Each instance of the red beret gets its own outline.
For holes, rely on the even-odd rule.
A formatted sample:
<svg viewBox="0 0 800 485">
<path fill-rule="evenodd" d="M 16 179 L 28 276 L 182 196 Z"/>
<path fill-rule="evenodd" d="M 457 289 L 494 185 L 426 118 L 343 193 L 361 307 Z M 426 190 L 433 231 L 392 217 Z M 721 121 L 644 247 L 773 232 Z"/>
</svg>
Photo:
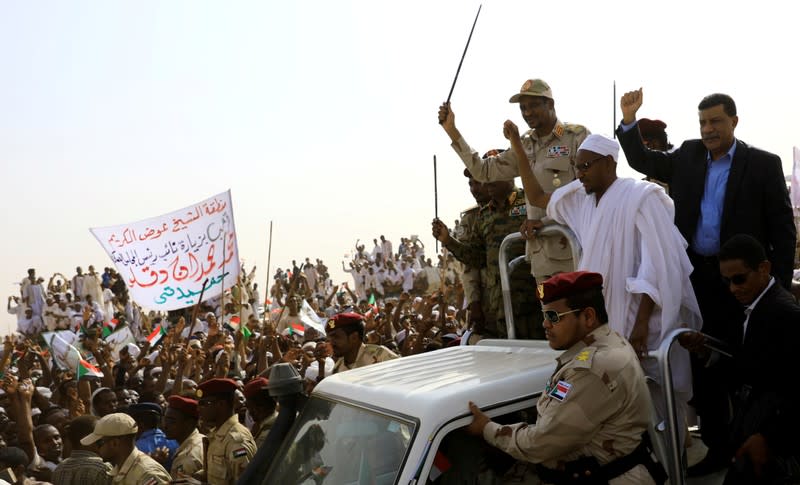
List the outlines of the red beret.
<svg viewBox="0 0 800 485">
<path fill-rule="evenodd" d="M 486 159 L 493 156 L 497 156 L 501 154 L 507 150 L 505 149 L 492 149 L 483 154 L 482 159 Z"/>
<path fill-rule="evenodd" d="M 199 417 L 198 407 L 198 403 L 196 400 L 176 395 L 173 395 L 168 398 L 168 407 L 179 411 L 186 415 L 191 416 L 196 418 Z"/>
<path fill-rule="evenodd" d="M 238 387 L 237 383 L 233 380 L 228 378 L 213 378 L 208 380 L 207 380 L 198 385 L 197 396 L 199 399 L 205 395 L 214 394 L 232 394 Z"/>
<path fill-rule="evenodd" d="M 658 134 L 665 132 L 667 125 L 663 121 L 659 120 L 651 120 L 646 118 L 642 118 L 637 123 L 642 136 Z"/>
<path fill-rule="evenodd" d="M 602 288 L 603 280 L 602 275 L 593 272 L 583 271 L 560 273 L 553 276 L 539 285 L 538 291 L 541 302 L 545 304 L 588 290 L 595 288 Z"/>
<path fill-rule="evenodd" d="M 250 398 L 256 395 L 261 392 L 266 390 L 269 383 L 268 379 L 263 377 L 259 377 L 248 382 L 244 387 L 244 394 L 246 398 Z"/>
<path fill-rule="evenodd" d="M 335 329 L 357 325 L 363 325 L 363 319 L 362 315 L 355 313 L 341 313 L 335 315 L 326 322 L 325 329 L 326 333 L 335 330 Z"/>
</svg>

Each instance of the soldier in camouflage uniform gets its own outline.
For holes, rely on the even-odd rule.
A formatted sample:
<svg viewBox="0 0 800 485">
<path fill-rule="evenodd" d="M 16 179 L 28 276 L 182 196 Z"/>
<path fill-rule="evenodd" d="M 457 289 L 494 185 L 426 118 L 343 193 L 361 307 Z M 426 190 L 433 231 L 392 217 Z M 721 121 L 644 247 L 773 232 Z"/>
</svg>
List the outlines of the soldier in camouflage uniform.
<svg viewBox="0 0 800 485">
<path fill-rule="evenodd" d="M 557 359 L 557 366 L 537 404 L 537 419 L 535 424 L 520 423 L 512 425 L 503 425 L 492 422 L 473 402 L 468 402 L 474 418 L 466 431 L 482 436 L 487 442 L 519 459 L 536 464 L 537 474 L 544 483 L 593 483 L 642 485 L 656 483 L 653 478 L 664 479 L 663 469 L 650 458 L 650 448 L 643 438 L 650 421 L 651 401 L 644 375 L 634 350 L 626 339 L 610 329 L 602 292 L 602 276 L 596 273 L 582 271 L 556 275 L 538 288 L 543 305 L 548 342 L 553 349 L 564 351 Z"/>
<path fill-rule="evenodd" d="M 485 316 L 489 310 L 488 304 L 489 298 L 485 291 L 486 268 L 477 267 L 467 264 L 461 263 L 462 269 L 460 276 L 464 293 L 464 300 L 470 313 L 469 318 L 471 327 L 476 326 L 480 327 L 485 325 Z M 469 171 L 465 169 L 464 174 L 469 180 L 470 191 L 475 199 L 476 204 L 461 213 L 460 224 L 454 229 L 454 238 L 460 241 L 466 241 L 473 240 L 475 228 L 480 210 L 490 200 L 486 186 L 472 177 Z"/>
<path fill-rule="evenodd" d="M 556 116 L 552 92 L 548 84 L 540 79 L 531 79 L 524 83 L 519 93 L 511 97 L 510 103 L 519 103 L 522 116 L 531 129 L 522 135 L 522 143 L 530 165 L 539 183 L 545 192 L 550 193 L 575 179 L 575 173 L 570 162 L 576 158 L 578 147 L 590 133 L 583 125 L 562 123 Z M 482 182 L 511 179 L 520 175 L 517 158 L 511 149 L 482 160 L 467 143 L 455 126 L 455 118 L 449 104 L 443 104 L 439 110 L 439 122 L 451 139 L 453 148 L 476 179 Z M 572 251 L 567 241 L 560 236 L 532 237 L 532 223 L 545 217 L 545 211 L 528 203 L 526 228 L 519 228 L 524 236 L 529 238 L 526 248 L 526 253 L 531 263 L 533 276 L 541 281 L 558 272 L 573 271 L 575 264 L 572 260 Z"/>
<path fill-rule="evenodd" d="M 471 239 L 461 241 L 450 236 L 445 225 L 438 218 L 433 221 L 432 233 L 459 261 L 476 268 L 485 268 L 486 272 L 484 286 L 487 297 L 487 312 L 483 328 L 478 326 L 474 329 L 476 333 L 489 337 L 507 337 L 507 333 L 499 269 L 499 248 L 504 238 L 509 234 L 517 231 L 526 218 L 526 205 L 523 190 L 515 187 L 512 180 L 492 182 L 486 184 L 491 200 L 479 210 Z M 544 338 L 544 333 L 541 323 L 541 316 L 535 292 L 535 283 L 527 266 L 523 264 L 516 267 L 510 276 L 510 280 L 516 336 L 523 339 Z"/>
</svg>

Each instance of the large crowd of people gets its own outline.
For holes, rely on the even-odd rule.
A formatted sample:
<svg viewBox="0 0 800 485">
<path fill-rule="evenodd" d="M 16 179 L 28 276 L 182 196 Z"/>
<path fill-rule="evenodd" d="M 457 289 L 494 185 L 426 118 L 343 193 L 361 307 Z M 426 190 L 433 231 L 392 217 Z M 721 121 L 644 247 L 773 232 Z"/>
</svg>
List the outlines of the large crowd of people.
<svg viewBox="0 0 800 485">
<path fill-rule="evenodd" d="M 668 144 L 663 122 L 635 119 L 642 102 L 642 90 L 626 93 L 619 102 L 623 115 L 618 142 L 557 118 L 550 86 L 533 78 L 512 96 L 530 130 L 521 133 L 510 119 L 501 126 L 511 148 L 477 155 L 456 127 L 453 108 L 447 103 L 439 107 L 438 120 L 465 166 L 464 174 L 477 204 L 465 210 L 452 230 L 436 218 L 431 234 L 444 245 L 441 253 L 426 257 L 426 246 L 415 236 L 401 238 L 397 248 L 382 235 L 365 245 L 358 242 L 341 267 L 353 280 L 336 285 L 321 258 L 275 270 L 265 294 L 255 281 L 256 268 L 242 268 L 236 285 L 187 309 L 154 312 L 132 301 L 123 278 L 112 268 L 77 270 L 70 279 L 59 273 L 45 281 L 30 268 L 17 293 L 8 297 L 8 312 L 16 316 L 18 333 L 5 337 L 1 361 L 0 465 L 22 479 L 58 483 L 235 483 L 267 438 L 278 411 L 266 378 L 275 364 L 291 364 L 302 378 L 306 394 L 329 375 L 362 366 L 491 337 L 546 339 L 552 348 L 565 351 L 539 406 L 548 423 L 511 428 L 493 423 L 476 407 L 469 431 L 516 456 L 549 465 L 539 471 L 557 482 L 580 456 L 582 435 L 611 437 L 595 446 L 597 467 L 613 483 L 652 483 L 657 475 L 643 457 L 641 432 L 651 396 L 661 420 L 666 418 L 661 378 L 651 356 L 673 329 L 688 329 L 671 355 L 680 423 L 687 423 L 690 406 L 698 413 L 708 456 L 694 469 L 699 475 L 729 466 L 730 483 L 775 483 L 798 474 L 797 446 L 792 438 L 800 428 L 792 410 L 797 392 L 764 362 L 789 363 L 797 333 L 800 306 L 789 292 L 797 235 L 779 158 L 746 144 L 732 135 L 739 119 L 732 98 L 721 94 L 708 95 L 698 106 L 701 137 L 674 148 Z M 521 233 L 526 257 L 509 272 L 510 305 L 503 301 L 498 264 L 502 240 L 510 233 Z M 632 166 L 666 186 L 616 176 L 620 148 Z M 627 417 L 608 412 L 616 406 L 636 411 L 637 433 L 616 429 Z M 705 347 L 708 335 L 729 346 L 727 359 Z M 568 228 L 575 237 L 572 242 L 561 233 L 539 231 L 553 222 Z M 569 419 L 555 407 L 572 391 Z M 580 389 L 586 369 L 592 373 L 592 393 Z M 544 428 L 560 445 L 542 447 Z M 603 410 L 609 420 L 584 414 L 586 409 Z M 613 448 L 624 433 L 624 457 Z M 569 434 L 579 419 L 583 432 Z"/>
<path fill-rule="evenodd" d="M 268 433 L 277 414 L 275 401 L 267 394 L 269 369 L 277 363 L 291 363 L 304 379 L 307 392 L 328 375 L 357 366 L 358 359 L 383 360 L 458 344 L 467 327 L 457 265 L 451 256 L 440 255 L 435 266 L 424 254 L 424 246 L 417 237 L 402 238 L 396 250 L 383 235 L 369 252 L 357 241 L 349 267 L 352 282 L 335 285 L 322 259 L 275 269 L 268 294 L 263 296 L 255 280 L 256 269 L 241 268 L 238 285 L 187 309 L 165 312 L 148 310 L 131 300 L 123 278 L 111 267 L 98 274 L 91 265 L 86 273 L 79 266 L 71 279 L 57 272 L 47 282 L 32 268 L 21 282 L 19 294 L 8 296 L 8 313 L 16 317 L 18 333 L 5 337 L 0 369 L 3 373 L 1 447 L 16 453 L 5 462 L 20 476 L 58 484 L 77 483 L 77 477 L 91 477 L 91 483 L 106 483 L 136 460 L 144 474 L 160 483 L 193 477 L 213 483 L 234 483 Z M 242 451 L 223 480 L 211 466 L 204 470 L 204 455 L 214 452 L 213 440 L 204 449 L 203 436 L 225 438 L 231 430 L 219 431 L 229 416 L 243 430 Z M 206 412 L 205 398 L 217 388 L 230 408 L 221 422 L 216 413 Z M 125 441 L 112 451 L 98 445 L 111 437 Z M 326 328 L 326 321 L 338 321 L 341 332 Z M 94 444 L 81 443 L 91 432 L 97 435 Z"/>
</svg>

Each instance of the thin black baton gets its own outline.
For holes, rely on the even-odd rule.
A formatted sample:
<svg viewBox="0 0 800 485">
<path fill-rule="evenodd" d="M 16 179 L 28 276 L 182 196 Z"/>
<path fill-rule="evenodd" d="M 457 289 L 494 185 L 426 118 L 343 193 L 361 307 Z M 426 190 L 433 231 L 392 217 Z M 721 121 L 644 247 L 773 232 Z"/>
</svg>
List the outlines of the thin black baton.
<svg viewBox="0 0 800 485">
<path fill-rule="evenodd" d="M 434 183 L 435 217 L 438 221 L 438 193 L 437 170 L 437 162 L 436 155 L 434 155 L 433 158 Z M 436 255 L 439 252 L 438 239 L 435 240 Z"/>
<path fill-rule="evenodd" d="M 449 93 L 447 99 L 446 103 L 449 103 L 460 72 L 461 67 L 469 46 L 473 32 L 479 16 L 482 7 L 482 3 L 479 8 L 475 18 L 466 44 L 460 61 Z"/>
</svg>

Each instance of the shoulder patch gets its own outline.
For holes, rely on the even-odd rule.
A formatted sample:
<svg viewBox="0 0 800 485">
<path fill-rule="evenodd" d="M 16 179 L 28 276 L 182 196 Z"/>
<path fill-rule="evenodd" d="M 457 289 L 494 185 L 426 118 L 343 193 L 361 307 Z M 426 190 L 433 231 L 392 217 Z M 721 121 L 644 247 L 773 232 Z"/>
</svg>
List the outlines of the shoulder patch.
<svg viewBox="0 0 800 485">
<path fill-rule="evenodd" d="M 564 401 L 571 390 L 572 384 L 562 380 L 559 380 L 554 387 L 549 393 L 548 395 L 553 398 L 559 401 Z"/>
<path fill-rule="evenodd" d="M 509 212 L 510 217 L 511 216 L 527 216 L 527 207 L 523 204 L 521 205 L 517 205 L 511 208 Z"/>
<path fill-rule="evenodd" d="M 247 456 L 247 449 L 244 447 L 240 447 L 242 448 L 235 449 L 232 454 L 234 459 L 235 458 L 239 458 Z"/>
<path fill-rule="evenodd" d="M 564 126 L 566 131 L 572 132 L 575 133 L 579 133 L 587 131 L 586 127 L 582 125 L 578 124 L 570 123 L 565 123 Z"/>
<path fill-rule="evenodd" d="M 591 347 L 586 347 L 573 358 L 573 363 L 570 367 L 577 368 L 591 368 L 593 359 L 596 349 L 597 348 Z"/>
</svg>

